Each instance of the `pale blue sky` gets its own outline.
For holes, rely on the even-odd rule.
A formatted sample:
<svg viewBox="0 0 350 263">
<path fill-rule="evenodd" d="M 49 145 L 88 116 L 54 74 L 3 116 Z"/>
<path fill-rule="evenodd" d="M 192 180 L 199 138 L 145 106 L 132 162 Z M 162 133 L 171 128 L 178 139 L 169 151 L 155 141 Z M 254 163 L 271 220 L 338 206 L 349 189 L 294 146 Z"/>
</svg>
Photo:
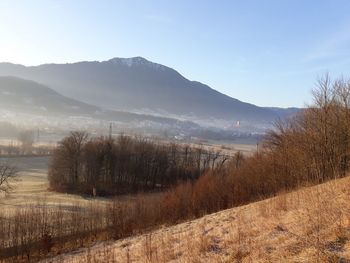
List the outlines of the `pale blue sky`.
<svg viewBox="0 0 350 263">
<path fill-rule="evenodd" d="M 189 79 L 203 82 L 224 93 L 241 100 L 263 106 L 301 106 L 311 101 L 310 92 L 317 77 L 329 72 L 335 77 L 342 74 L 350 77 L 350 1 L 272 0 L 229 0 L 225 1 L 185 0 L 142 1 L 64 0 L 60 1 L 48 0 L 0 0 L 0 60 L 28 65 L 34 65 L 51 62 L 59 63 L 86 60 L 105 60 L 115 57 L 142 56 L 150 60 L 172 67 Z"/>
</svg>

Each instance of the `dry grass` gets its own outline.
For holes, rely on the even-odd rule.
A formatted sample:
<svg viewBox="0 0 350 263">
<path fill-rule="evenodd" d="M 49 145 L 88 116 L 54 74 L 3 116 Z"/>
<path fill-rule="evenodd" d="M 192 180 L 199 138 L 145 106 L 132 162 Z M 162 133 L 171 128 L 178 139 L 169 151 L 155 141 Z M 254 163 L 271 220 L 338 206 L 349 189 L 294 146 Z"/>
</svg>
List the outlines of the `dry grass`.
<svg viewBox="0 0 350 263">
<path fill-rule="evenodd" d="M 77 252 L 64 255 L 44 262 L 347 262 L 346 259 L 350 259 L 350 221 L 350 178 L 347 177 L 320 185 L 301 189 L 292 193 L 282 194 L 277 197 L 224 211 L 171 227 L 163 228 L 154 232 L 121 240 L 113 243 L 109 242 L 99 243 L 92 247 L 83 249 Z"/>
<path fill-rule="evenodd" d="M 4 158 L 7 162 L 16 167 L 19 171 L 19 180 L 15 185 L 14 191 L 8 196 L 0 198 L 0 210 L 9 212 L 19 208 L 23 208 L 29 205 L 35 205 L 39 203 L 45 203 L 48 207 L 57 206 L 67 206 L 67 207 L 79 205 L 89 205 L 92 203 L 105 203 L 109 200 L 103 198 L 95 199 L 88 199 L 80 196 L 54 192 L 49 190 L 49 184 L 47 176 L 49 157 L 21 157 L 17 158 Z"/>
</svg>

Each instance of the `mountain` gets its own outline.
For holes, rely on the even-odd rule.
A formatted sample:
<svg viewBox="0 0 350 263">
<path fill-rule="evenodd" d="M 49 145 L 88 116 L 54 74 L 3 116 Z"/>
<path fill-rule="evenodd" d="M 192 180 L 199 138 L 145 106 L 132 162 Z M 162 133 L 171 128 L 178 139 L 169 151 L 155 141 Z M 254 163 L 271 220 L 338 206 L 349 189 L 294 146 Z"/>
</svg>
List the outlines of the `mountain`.
<svg viewBox="0 0 350 263">
<path fill-rule="evenodd" d="M 165 116 L 170 116 L 190 120 L 207 120 L 209 123 L 214 120 L 221 120 L 251 124 L 266 124 L 278 117 L 284 117 L 289 114 L 290 110 L 275 108 L 266 108 L 260 107 L 234 99 L 215 90 L 206 85 L 196 81 L 190 81 L 173 69 L 147 60 L 141 57 L 132 58 L 116 58 L 106 61 L 80 62 L 69 64 L 48 64 L 27 67 L 8 63 L 0 63 L 0 76 L 14 76 L 39 82 L 66 96 L 106 109 L 129 111 L 155 114 Z"/>
<path fill-rule="evenodd" d="M 91 118 L 97 120 L 114 121 L 128 123 L 132 123 L 151 122 L 155 125 L 168 125 L 184 128 L 198 128 L 196 124 L 169 118 L 138 114 L 127 112 L 107 110 L 63 96 L 55 91 L 42 84 L 29 80 L 22 79 L 17 77 L 8 76 L 6 77 L 0 77 L 0 111 L 12 112 L 16 114 L 22 114 L 57 118 L 80 117 Z"/>
</svg>

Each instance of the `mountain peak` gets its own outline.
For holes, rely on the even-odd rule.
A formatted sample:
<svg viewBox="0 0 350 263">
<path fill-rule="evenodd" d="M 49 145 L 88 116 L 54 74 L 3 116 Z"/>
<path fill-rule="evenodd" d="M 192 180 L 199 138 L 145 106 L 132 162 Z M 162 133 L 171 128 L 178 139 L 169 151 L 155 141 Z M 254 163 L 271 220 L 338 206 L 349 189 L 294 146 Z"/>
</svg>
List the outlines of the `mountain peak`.
<svg viewBox="0 0 350 263">
<path fill-rule="evenodd" d="M 146 66 L 164 70 L 166 67 L 160 64 L 155 63 L 148 60 L 142 57 L 138 56 L 136 57 L 124 58 L 120 58 L 116 57 L 109 60 L 107 61 L 117 65 L 124 65 L 128 67 L 139 66 Z"/>
</svg>

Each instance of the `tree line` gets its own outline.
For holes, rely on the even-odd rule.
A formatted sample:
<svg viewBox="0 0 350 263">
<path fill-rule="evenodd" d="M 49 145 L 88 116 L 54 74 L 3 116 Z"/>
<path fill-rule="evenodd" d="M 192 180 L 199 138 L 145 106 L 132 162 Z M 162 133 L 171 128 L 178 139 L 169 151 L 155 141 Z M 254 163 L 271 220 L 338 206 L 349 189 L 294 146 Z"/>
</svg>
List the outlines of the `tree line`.
<svg viewBox="0 0 350 263">
<path fill-rule="evenodd" d="M 58 191 L 73 192 L 88 194 L 109 195 L 132 193 L 143 191 L 163 190 L 182 181 L 193 181 L 197 179 L 208 169 L 218 169 L 224 165 L 228 157 L 217 151 L 216 152 L 174 143 L 163 143 L 140 136 L 136 137 L 121 135 L 116 138 L 90 138 L 86 132 L 73 132 L 62 140 L 54 151 L 49 169 L 49 179 L 51 188 Z"/>
</svg>

